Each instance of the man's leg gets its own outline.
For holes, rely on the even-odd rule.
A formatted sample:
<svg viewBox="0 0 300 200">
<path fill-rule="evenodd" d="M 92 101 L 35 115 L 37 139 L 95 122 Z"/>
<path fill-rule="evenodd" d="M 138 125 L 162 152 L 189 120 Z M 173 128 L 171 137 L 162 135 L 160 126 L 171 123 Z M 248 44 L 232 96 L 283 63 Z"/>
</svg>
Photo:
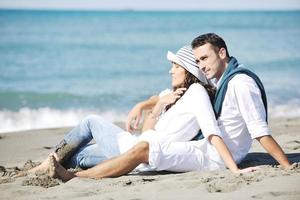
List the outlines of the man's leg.
<svg viewBox="0 0 300 200">
<path fill-rule="evenodd" d="M 117 177 L 126 174 L 136 168 L 139 164 L 144 163 L 148 163 L 149 151 L 149 144 L 146 142 L 140 142 L 132 148 L 125 153 L 119 156 L 110 159 L 92 168 L 75 173 L 75 174 L 67 171 L 58 163 L 54 161 L 54 168 L 52 176 L 58 177 L 65 181 L 67 181 L 75 177 L 91 178 L 98 179 L 108 177 Z"/>
</svg>

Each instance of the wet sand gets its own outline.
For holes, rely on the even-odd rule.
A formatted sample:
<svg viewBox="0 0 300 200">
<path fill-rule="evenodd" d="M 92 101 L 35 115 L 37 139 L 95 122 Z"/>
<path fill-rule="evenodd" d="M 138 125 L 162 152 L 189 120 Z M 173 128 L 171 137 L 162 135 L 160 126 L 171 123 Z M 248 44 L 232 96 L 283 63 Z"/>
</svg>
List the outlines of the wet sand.
<svg viewBox="0 0 300 200">
<path fill-rule="evenodd" d="M 282 170 L 277 164 L 263 149 L 259 144 L 255 141 L 249 154 L 240 165 L 241 167 L 254 166 L 260 166 L 259 170 L 255 172 L 239 175 L 230 173 L 229 170 L 205 172 L 171 173 L 164 172 L 157 173 L 131 174 L 117 178 L 107 178 L 99 180 L 75 178 L 65 184 L 59 180 L 51 178 L 44 174 L 25 176 L 15 178 L 11 177 L 22 170 L 31 168 L 44 159 L 55 145 L 58 144 L 63 136 L 71 128 L 63 128 L 25 131 L 12 133 L 0 134 L 0 199 L 200 199 L 285 199 L 300 199 L 300 118 L 295 118 L 291 119 L 274 119 L 270 121 L 270 126 L 274 137 L 284 149 L 290 161 L 295 163 L 294 170 Z"/>
</svg>

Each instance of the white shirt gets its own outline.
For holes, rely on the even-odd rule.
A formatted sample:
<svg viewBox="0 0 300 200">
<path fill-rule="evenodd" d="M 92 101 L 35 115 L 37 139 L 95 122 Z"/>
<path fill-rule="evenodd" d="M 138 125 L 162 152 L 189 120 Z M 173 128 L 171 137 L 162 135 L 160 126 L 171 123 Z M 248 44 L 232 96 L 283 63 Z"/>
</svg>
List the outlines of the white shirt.
<svg viewBox="0 0 300 200">
<path fill-rule="evenodd" d="M 166 112 L 162 115 L 156 124 L 154 129 L 157 133 L 157 136 L 159 140 L 167 142 L 174 141 L 188 141 L 195 137 L 201 128 L 204 137 L 208 137 L 209 135 L 214 134 L 221 135 L 218 127 L 214 120 L 215 116 L 213 110 L 211 106 L 206 106 L 211 104 L 209 97 L 205 89 L 202 85 L 198 84 L 192 84 L 183 96 Z M 147 130 L 142 136 L 147 134 Z"/>
<path fill-rule="evenodd" d="M 228 84 L 227 91 L 223 103 L 221 114 L 218 120 L 218 124 L 221 131 L 221 136 L 231 152 L 235 161 L 238 163 L 247 155 L 252 143 L 251 139 L 270 134 L 265 118 L 266 116 L 264 106 L 261 97 L 260 91 L 255 82 L 251 77 L 243 74 L 238 74 L 232 78 Z M 159 170 L 182 171 L 205 170 L 212 170 L 226 167 L 220 155 L 212 144 L 205 138 L 199 141 L 183 142 L 178 142 L 160 143 L 154 142 L 150 143 L 149 154 L 149 165 L 154 169 Z M 212 107 L 207 104 L 201 106 Z M 214 134 L 213 129 L 210 134 Z M 206 115 L 205 110 L 202 114 Z M 207 115 L 211 115 L 209 111 Z M 216 121 L 214 118 L 212 121 Z"/>
<path fill-rule="evenodd" d="M 221 136 L 220 131 L 217 124 L 213 110 L 211 106 L 206 106 L 211 104 L 207 92 L 203 86 L 197 83 L 193 83 L 188 89 L 182 97 L 167 111 L 161 115 L 153 130 L 148 130 L 144 132 L 140 136 L 133 138 L 131 134 L 124 134 L 124 136 L 127 135 L 126 138 L 122 137 L 119 141 L 121 153 L 126 151 L 135 144 L 139 141 L 158 142 L 167 142 L 188 141 L 195 137 L 200 129 L 201 129 L 205 138 L 212 134 L 219 135 Z"/>
<path fill-rule="evenodd" d="M 165 142 L 188 141 L 195 137 L 201 128 L 204 137 L 208 137 L 209 135 L 214 134 L 220 135 L 220 131 L 214 119 L 215 117 L 213 110 L 211 106 L 205 106 L 211 104 L 209 97 L 205 89 L 202 85 L 193 83 L 185 93 L 168 111 L 161 115 L 154 128 L 156 139 Z M 146 138 L 148 134 L 151 137 L 145 140 L 153 139 L 153 131 L 147 131 L 142 134 L 141 138 Z"/>
<path fill-rule="evenodd" d="M 239 163 L 247 154 L 249 151 L 252 143 L 252 139 L 262 136 L 270 134 L 266 121 L 266 115 L 264 106 L 262 100 L 260 91 L 257 85 L 254 80 L 250 77 L 244 74 L 238 74 L 229 81 L 227 91 L 223 103 L 221 114 L 218 120 L 218 124 L 222 133 L 223 139 L 226 144 L 231 152 L 233 156 L 235 161 Z"/>
</svg>

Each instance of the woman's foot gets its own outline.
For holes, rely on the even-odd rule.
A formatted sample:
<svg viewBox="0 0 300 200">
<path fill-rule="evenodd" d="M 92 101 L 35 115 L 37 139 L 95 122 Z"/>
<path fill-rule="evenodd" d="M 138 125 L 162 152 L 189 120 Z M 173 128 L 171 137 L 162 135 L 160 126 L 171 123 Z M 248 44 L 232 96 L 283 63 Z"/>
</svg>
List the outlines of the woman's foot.
<svg viewBox="0 0 300 200">
<path fill-rule="evenodd" d="M 58 178 L 65 182 L 75 177 L 74 173 L 68 171 L 56 160 L 54 156 L 50 155 L 49 158 L 49 165 L 48 174 L 49 176 L 54 178 Z"/>
<path fill-rule="evenodd" d="M 50 157 L 53 156 L 54 158 L 58 156 L 54 154 L 56 153 L 51 153 L 41 164 L 31 169 L 26 172 L 28 174 L 36 174 L 34 175 L 40 174 L 47 173 L 49 169 L 50 165 Z"/>
</svg>

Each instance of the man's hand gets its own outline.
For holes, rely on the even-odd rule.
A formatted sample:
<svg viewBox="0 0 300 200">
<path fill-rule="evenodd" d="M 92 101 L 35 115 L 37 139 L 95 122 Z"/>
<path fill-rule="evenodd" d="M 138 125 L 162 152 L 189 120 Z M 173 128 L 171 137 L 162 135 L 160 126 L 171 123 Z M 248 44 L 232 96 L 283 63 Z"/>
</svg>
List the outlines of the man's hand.
<svg viewBox="0 0 300 200">
<path fill-rule="evenodd" d="M 126 127 L 126 130 L 131 133 L 132 131 L 137 129 L 141 118 L 142 117 L 142 113 L 143 111 L 140 105 L 141 104 L 136 104 L 129 113 L 127 117 L 126 124 L 125 123 Z M 133 124 L 133 127 L 130 125 Z"/>
<path fill-rule="evenodd" d="M 125 127 L 128 132 L 132 132 L 133 130 L 137 129 L 140 121 L 142 117 L 142 114 L 143 110 L 152 109 L 158 101 L 159 100 L 159 96 L 155 95 L 153 96 L 150 97 L 150 98 L 135 105 L 129 113 L 126 120 Z M 132 125 L 133 123 L 133 127 Z"/>
</svg>

